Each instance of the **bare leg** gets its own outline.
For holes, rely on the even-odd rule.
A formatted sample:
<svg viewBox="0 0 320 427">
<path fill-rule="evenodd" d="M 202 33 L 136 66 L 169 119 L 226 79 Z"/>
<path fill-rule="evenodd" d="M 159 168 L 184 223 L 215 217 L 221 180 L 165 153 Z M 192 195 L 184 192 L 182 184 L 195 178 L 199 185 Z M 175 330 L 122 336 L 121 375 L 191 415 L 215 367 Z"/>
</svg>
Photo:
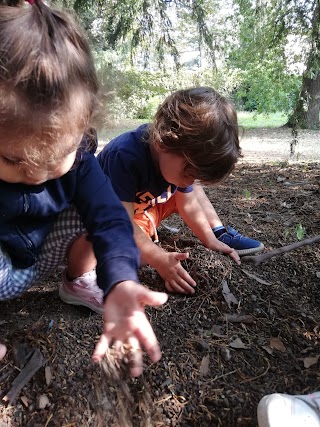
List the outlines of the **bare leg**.
<svg viewBox="0 0 320 427">
<path fill-rule="evenodd" d="M 73 241 L 67 255 L 67 259 L 68 265 L 63 274 L 63 279 L 59 289 L 59 295 L 62 300 L 63 301 L 68 304 L 85 306 L 100 314 L 104 314 L 103 295 L 103 291 L 99 287 L 97 283 L 97 276 L 95 270 L 96 264 L 96 260 L 91 243 L 86 240 L 86 234 L 83 234 Z"/>
<path fill-rule="evenodd" d="M 222 242 L 235 249 L 240 256 L 247 255 L 262 251 L 264 247 L 263 243 L 248 237 L 241 235 L 238 231 L 233 229 L 228 226 L 228 228 L 222 228 L 217 231 L 214 233 L 218 239 Z M 220 226 L 224 227 L 214 208 L 205 194 L 203 189 L 200 184 L 195 184 L 194 189 L 198 202 L 201 205 L 211 227 L 214 228 Z M 223 234 L 217 236 L 216 232 L 220 233 L 219 232 Z"/>
<path fill-rule="evenodd" d="M 213 206 L 206 195 L 201 185 L 195 183 L 193 186 L 194 191 L 198 201 L 200 205 L 203 209 L 210 225 L 211 227 L 212 228 L 223 225 L 218 215 Z"/>
<path fill-rule="evenodd" d="M 69 280 L 75 279 L 92 270 L 96 267 L 96 259 L 93 250 L 91 242 L 86 240 L 86 234 L 82 235 L 73 242 L 69 250 L 67 258 L 68 265 L 67 269 L 68 275 Z"/>
</svg>

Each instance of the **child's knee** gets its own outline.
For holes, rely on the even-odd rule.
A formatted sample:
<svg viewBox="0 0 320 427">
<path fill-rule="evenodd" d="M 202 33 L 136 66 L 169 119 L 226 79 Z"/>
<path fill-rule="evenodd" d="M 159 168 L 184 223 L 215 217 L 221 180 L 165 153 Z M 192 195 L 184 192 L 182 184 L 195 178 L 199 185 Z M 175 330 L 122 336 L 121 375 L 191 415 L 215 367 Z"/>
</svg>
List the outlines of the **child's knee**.
<svg viewBox="0 0 320 427">
<path fill-rule="evenodd" d="M 9 275 L 5 277 L 2 277 L 0 273 L 0 301 L 3 301 L 12 299 L 18 297 L 25 292 L 28 287 L 30 287 L 23 284 L 17 283 L 14 279 L 14 278 Z"/>
<path fill-rule="evenodd" d="M 24 293 L 32 284 L 34 280 L 35 274 L 35 268 L 31 267 L 27 269 L 16 269 L 12 264 L 10 258 L 5 255 L 0 257 L 0 301 L 12 299 L 17 297 Z"/>
</svg>

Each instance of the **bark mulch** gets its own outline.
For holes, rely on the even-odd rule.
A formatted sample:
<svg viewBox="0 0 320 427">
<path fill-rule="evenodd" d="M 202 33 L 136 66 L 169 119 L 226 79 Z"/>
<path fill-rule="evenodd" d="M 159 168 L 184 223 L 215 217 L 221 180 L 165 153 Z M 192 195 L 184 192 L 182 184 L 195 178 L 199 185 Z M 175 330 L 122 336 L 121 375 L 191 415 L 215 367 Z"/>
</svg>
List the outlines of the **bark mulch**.
<svg viewBox="0 0 320 427">
<path fill-rule="evenodd" d="M 199 282 L 194 296 L 170 295 L 167 303 L 161 308 L 146 308 L 164 355 L 159 363 L 152 365 L 146 357 L 144 374 L 139 379 L 129 379 L 125 363 L 117 364 L 112 354 L 100 365 L 93 364 L 90 358 L 102 327 L 102 317 L 84 308 L 69 306 L 60 301 L 58 294 L 59 272 L 18 299 L 0 303 L 1 340 L 7 343 L 9 352 L 0 364 L 0 427 L 7 427 L 168 426 L 206 426 L 245 427 L 256 426 L 256 406 L 265 394 L 276 392 L 305 393 L 320 389 L 319 359 L 320 353 L 320 244 L 316 243 L 271 259 L 257 267 L 250 264 L 237 265 L 227 258 L 204 248 L 178 217 L 174 215 L 160 230 L 161 245 L 167 250 L 190 251 L 190 257 L 185 263 L 186 268 Z M 320 233 L 319 164 L 291 164 L 284 162 L 271 164 L 241 164 L 232 176 L 217 188 L 206 188 L 207 193 L 224 222 L 265 243 L 265 252 Z M 163 283 L 153 268 L 145 267 L 140 271 L 141 282 L 152 289 L 163 290 Z M 17 376 L 29 372 L 29 381 L 20 391 Z"/>
</svg>

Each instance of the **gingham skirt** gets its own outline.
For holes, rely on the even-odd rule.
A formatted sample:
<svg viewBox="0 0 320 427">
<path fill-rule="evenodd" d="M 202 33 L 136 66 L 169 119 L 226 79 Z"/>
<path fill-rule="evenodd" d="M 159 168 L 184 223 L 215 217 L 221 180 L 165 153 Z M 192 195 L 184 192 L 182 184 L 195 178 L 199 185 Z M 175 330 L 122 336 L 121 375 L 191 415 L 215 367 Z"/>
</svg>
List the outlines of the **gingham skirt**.
<svg viewBox="0 0 320 427">
<path fill-rule="evenodd" d="M 84 233 L 85 229 L 75 208 L 73 207 L 60 213 L 52 230 L 46 238 L 44 242 L 37 260 L 33 266 L 25 269 L 18 269 L 13 266 L 10 258 L 4 249 L 0 246 L 0 301 L 15 298 L 22 294 L 36 282 L 54 272 L 65 260 L 69 246 L 76 237 Z"/>
</svg>

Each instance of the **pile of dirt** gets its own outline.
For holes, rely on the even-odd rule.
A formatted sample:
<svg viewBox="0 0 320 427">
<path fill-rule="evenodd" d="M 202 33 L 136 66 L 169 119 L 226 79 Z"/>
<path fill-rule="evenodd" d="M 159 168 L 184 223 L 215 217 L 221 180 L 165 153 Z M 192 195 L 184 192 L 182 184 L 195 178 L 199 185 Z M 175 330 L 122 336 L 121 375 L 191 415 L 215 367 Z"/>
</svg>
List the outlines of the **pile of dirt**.
<svg viewBox="0 0 320 427">
<path fill-rule="evenodd" d="M 152 365 L 146 357 L 144 374 L 138 379 L 129 378 L 126 364 L 115 369 L 110 357 L 101 366 L 92 363 L 90 358 L 102 328 L 102 318 L 84 308 L 68 306 L 58 298 L 59 273 L 31 289 L 21 298 L 0 304 L 1 341 L 6 342 L 10 351 L 0 365 L 0 427 L 10 427 L 165 426 L 220 426 L 227 427 L 256 426 L 256 409 L 258 402 L 265 394 L 274 392 L 305 393 L 320 389 L 319 365 L 320 343 L 320 244 L 310 245 L 274 258 L 257 267 L 250 264 L 237 265 L 228 258 L 204 248 L 177 216 L 172 216 L 164 225 L 180 229 L 174 233 L 163 226 L 160 231 L 161 245 L 167 250 L 189 251 L 191 255 L 184 265 L 197 281 L 197 292 L 192 296 L 170 295 L 167 304 L 158 308 L 147 308 L 148 315 L 161 345 L 163 356 L 160 362 Z M 264 165 L 240 165 L 235 173 L 218 188 L 207 187 L 206 192 L 224 222 L 265 243 L 266 251 L 297 241 L 297 236 L 309 237 L 320 234 L 319 164 L 290 164 L 286 163 Z M 34 357 L 39 366 L 35 368 L 30 380 L 9 404 L 2 399 L 11 393 L 14 382 L 24 365 Z M 140 272 L 141 283 L 153 289 L 164 290 L 163 282 L 152 268 L 144 267 Z M 37 359 L 40 352 L 44 360 Z"/>
</svg>

